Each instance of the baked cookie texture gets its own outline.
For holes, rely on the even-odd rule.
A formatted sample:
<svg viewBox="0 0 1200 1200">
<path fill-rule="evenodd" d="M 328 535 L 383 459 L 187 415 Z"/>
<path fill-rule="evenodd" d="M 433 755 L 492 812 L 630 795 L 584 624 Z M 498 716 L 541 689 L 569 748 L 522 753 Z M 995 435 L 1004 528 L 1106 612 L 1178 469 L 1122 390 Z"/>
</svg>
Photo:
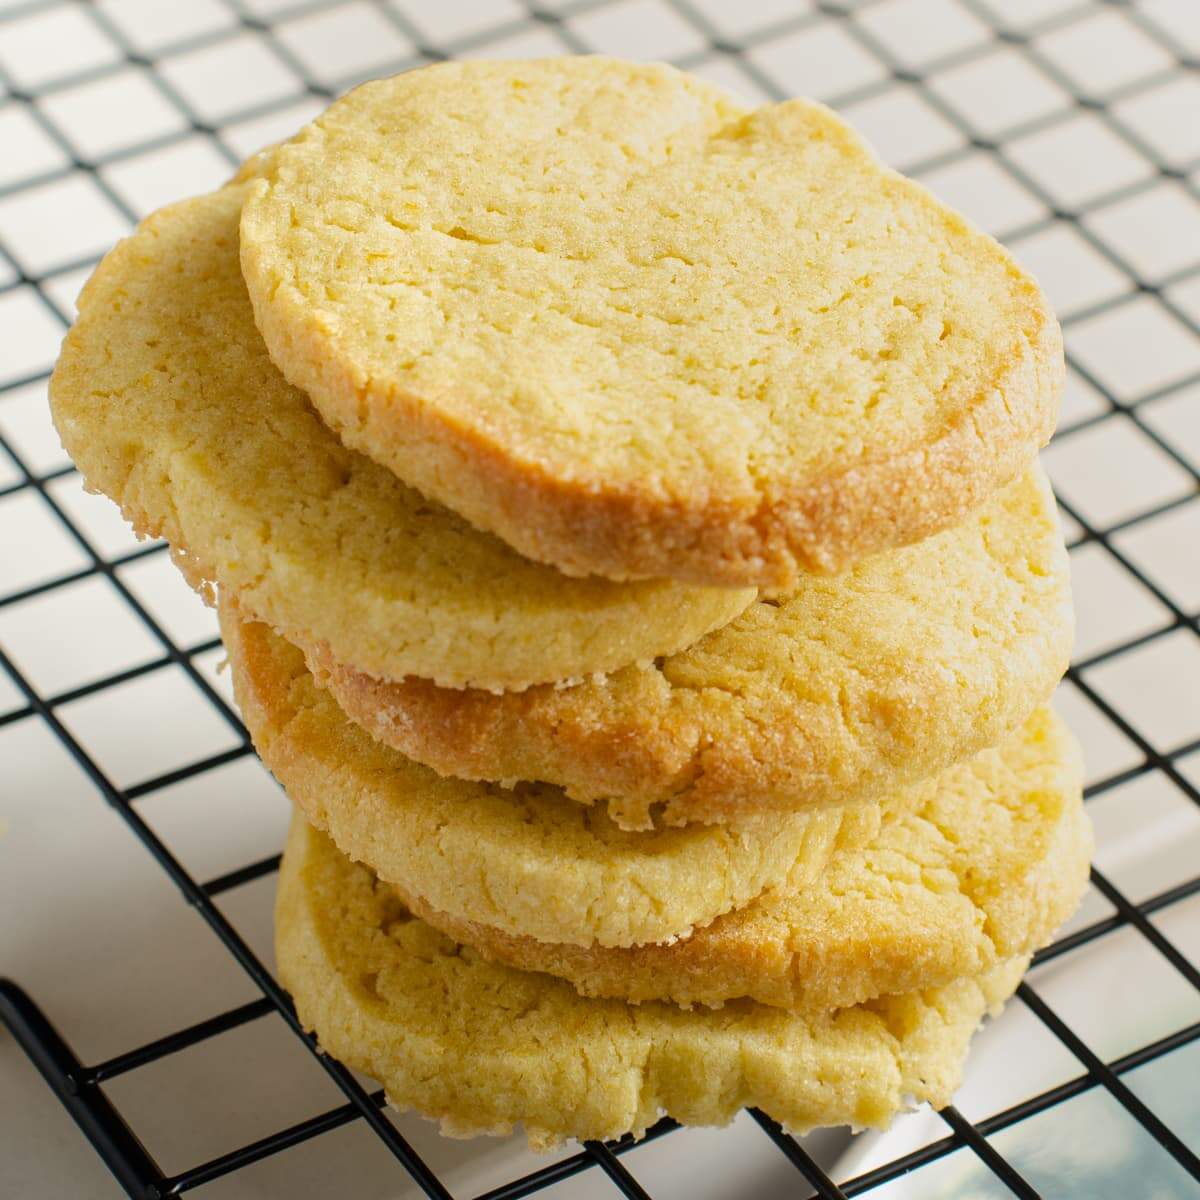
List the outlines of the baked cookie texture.
<svg viewBox="0 0 1200 1200">
<path fill-rule="evenodd" d="M 389 886 L 339 853 L 330 840 L 296 817 L 281 866 L 276 915 L 276 957 L 281 980 L 292 994 L 300 1021 L 316 1034 L 324 1051 L 381 1081 L 392 1104 L 437 1119 L 446 1135 L 508 1134 L 520 1123 L 535 1149 L 565 1141 L 642 1134 L 663 1112 L 694 1126 L 727 1124 L 743 1106 L 758 1106 L 796 1133 L 821 1125 L 886 1126 L 896 1113 L 923 1100 L 942 1107 L 958 1085 L 969 1039 L 986 1013 L 996 1013 L 1015 988 L 1027 961 L 1020 958 L 977 977 L 827 1013 L 797 1014 L 745 1000 L 717 1011 L 689 1012 L 672 1005 L 582 998 L 563 980 L 493 965 L 412 917 Z"/>
<path fill-rule="evenodd" d="M 565 688 L 543 686 L 504 695 L 442 689 L 417 679 L 388 684 L 342 663 L 323 645 L 304 647 L 316 680 L 330 689 L 344 711 L 375 737 L 443 774 L 475 779 L 548 781 L 582 803 L 606 802 L 610 816 L 624 827 L 744 819 L 751 814 L 868 799 L 930 776 L 1010 734 L 1053 689 L 1068 664 L 1073 628 L 1068 561 L 1048 481 L 1035 467 L 957 527 L 915 545 L 873 556 L 837 577 L 809 576 L 787 600 L 755 602 L 735 620 L 674 655 Z"/>
<path fill-rule="evenodd" d="M 740 997 L 805 1012 L 845 1008 L 882 995 L 934 988 L 990 970 L 1039 949 L 1077 906 L 1087 883 L 1093 838 L 1082 800 L 1082 770 L 1077 746 L 1061 720 L 1044 705 L 1004 744 L 942 774 L 883 808 L 881 827 L 870 840 L 841 843 L 818 872 L 799 882 L 791 880 L 676 942 L 623 949 L 550 945 L 445 916 L 399 889 L 408 909 L 456 941 L 473 947 L 488 960 L 568 979 L 582 995 L 717 1006 Z"/>
<path fill-rule="evenodd" d="M 912 182 L 883 167 L 859 137 L 825 107 L 800 99 L 747 111 L 715 87 L 667 67 L 581 57 L 532 61 L 443 63 L 358 87 L 279 149 L 264 177 L 252 184 L 241 222 L 242 268 L 270 356 L 347 442 L 528 556 L 569 572 L 791 589 L 804 571 L 836 571 L 874 551 L 909 543 L 958 522 L 1028 466 L 1053 429 L 1064 372 L 1060 332 L 1041 290 L 1001 247 Z"/>
<path fill-rule="evenodd" d="M 319 640 L 344 659 L 381 678 L 424 677 L 450 687 L 512 688 L 611 670 L 679 649 L 739 613 L 754 596 L 751 590 L 699 588 L 667 582 L 617 584 L 596 578 L 572 579 L 521 558 L 506 545 L 403 484 L 388 470 L 345 447 L 273 366 L 257 331 L 238 265 L 238 219 L 248 183 L 169 207 L 151 217 L 106 257 L 80 296 L 78 320 L 67 337 L 49 391 L 59 434 L 90 486 L 111 496 L 140 533 L 166 537 L 193 584 L 219 584 L 248 612 L 283 631 Z"/>
<path fill-rule="evenodd" d="M 443 778 L 377 742 L 343 716 L 327 692 L 315 687 L 300 652 L 261 623 L 245 622 L 222 603 L 221 625 L 238 703 L 259 755 L 309 821 L 331 836 L 343 852 L 442 913 L 516 934 L 564 944 L 621 946 L 669 940 L 751 901 L 767 888 L 794 877 L 798 886 L 815 876 L 839 843 L 866 840 L 878 824 L 877 814 L 822 814 L 818 821 L 795 815 L 745 829 L 697 825 L 642 834 L 620 831 L 602 811 L 578 806 L 547 785 L 528 785 L 515 789 Z"/>
</svg>

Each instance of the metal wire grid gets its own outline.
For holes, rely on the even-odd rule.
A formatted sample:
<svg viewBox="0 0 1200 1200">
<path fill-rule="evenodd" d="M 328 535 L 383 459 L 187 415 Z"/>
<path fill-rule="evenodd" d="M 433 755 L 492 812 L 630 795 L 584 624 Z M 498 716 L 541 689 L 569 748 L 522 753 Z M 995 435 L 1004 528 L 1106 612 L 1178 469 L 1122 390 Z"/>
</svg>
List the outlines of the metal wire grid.
<svg viewBox="0 0 1200 1200">
<path fill-rule="evenodd" d="M 15 982 L 0 981 L 0 1016 L 127 1192 L 138 1197 L 176 1196 L 352 1121 L 365 1121 L 427 1196 L 446 1197 L 451 1193 L 382 1112 L 382 1092 L 367 1093 L 343 1066 L 316 1054 L 315 1044 L 298 1026 L 287 995 L 214 903 L 214 897 L 276 870 L 276 855 L 206 881 L 196 881 L 138 813 L 138 799 L 252 752 L 240 721 L 192 661 L 219 642 L 180 647 L 126 585 L 115 568 L 165 549 L 160 543 L 107 560 L 96 552 L 48 487 L 73 467 L 38 475 L 1 433 L 0 444 L 20 475 L 17 483 L 0 489 L 0 499 L 24 490 L 36 492 L 89 562 L 81 569 L 0 597 L 0 609 L 94 575 L 106 578 L 162 649 L 157 658 L 59 694 L 42 695 L 2 648 L 0 664 L 24 699 L 23 705 L 0 717 L 0 726 L 28 719 L 45 723 L 244 970 L 263 996 L 98 1064 L 84 1064 Z M 676 61 L 686 67 L 714 52 L 733 59 L 766 95 L 782 99 L 778 85 L 746 54 L 753 46 L 818 22 L 832 22 L 884 67 L 885 77 L 832 100 L 842 106 L 870 97 L 899 81 L 911 86 L 964 138 L 964 145 L 914 168 L 916 174 L 982 149 L 1050 212 L 1016 233 L 1021 236 L 1064 221 L 1142 292 L 1200 339 L 1197 323 L 1167 291 L 1200 271 L 1195 265 L 1151 283 L 1079 218 L 1093 209 L 1171 179 L 1198 196 L 1189 172 L 1197 164 L 1170 165 L 1110 105 L 1198 67 L 1161 26 L 1133 5 L 1112 3 L 1173 60 L 1166 70 L 1108 94 L 1104 103 L 1079 93 L 1068 77 L 1031 43 L 1033 37 L 1097 8 L 1090 2 L 1019 33 L 995 26 L 995 16 L 978 0 L 960 0 L 965 8 L 994 27 L 990 40 L 941 58 L 920 71 L 907 69 L 880 39 L 852 17 L 875 0 L 831 0 L 734 43 L 722 36 L 693 0 L 664 0 L 672 12 L 702 36 L 706 49 Z M 103 1091 L 105 1082 L 272 1013 L 283 1019 L 343 1093 L 346 1103 L 174 1175 L 165 1175 Z M 1063 119 L 1059 112 L 1016 127 L 1000 141 L 983 137 L 927 84 L 930 74 L 989 52 L 999 40 L 1017 48 L 1152 167 L 1151 175 L 1069 211 L 1005 153 L 1005 143 Z M 751 1113 L 771 1143 L 823 1200 L 860 1195 L 965 1146 L 1016 1196 L 1040 1195 L 989 1139 L 996 1133 L 1091 1089 L 1104 1088 L 1190 1176 L 1200 1182 L 1200 1157 L 1129 1089 L 1122 1077 L 1129 1071 L 1200 1039 L 1200 1021 L 1111 1062 L 1102 1061 L 1027 982 L 1017 994 L 1080 1064 L 1079 1076 L 974 1124 L 952 1107 L 942 1111 L 946 1137 L 839 1185 L 769 1116 Z M 237 746 L 129 787 L 117 787 L 56 714 L 61 706 L 171 665 L 183 671 L 239 737 Z M 1145 404 L 1196 383 L 1200 374 L 1126 402 L 1070 354 L 1072 368 L 1103 398 L 1106 410 L 1059 432 L 1063 440 L 1122 413 L 1191 480 L 1188 493 L 1103 529 L 1064 503 L 1082 533 L 1074 544 L 1097 543 L 1171 614 L 1167 625 L 1076 663 L 1068 675 L 1078 689 L 1138 750 L 1142 762 L 1088 787 L 1089 799 L 1149 772 L 1161 772 L 1196 805 L 1200 794 L 1177 764 L 1200 746 L 1199 739 L 1163 752 L 1088 680 L 1087 670 L 1180 629 L 1200 638 L 1197 613 L 1184 610 L 1113 542 L 1116 534 L 1194 500 L 1200 476 L 1186 456 L 1142 417 Z M 0 187 L 0 198 L 82 170 L 132 224 L 138 215 L 97 169 L 200 133 L 233 165 L 238 158 L 163 74 L 150 68 L 149 81 L 184 119 L 181 131 L 86 162 L 35 99 L 134 64 L 153 68 L 102 7 L 83 9 L 120 51 L 120 61 L 63 78 L 40 90 L 23 90 L 0 69 L 8 95 L 0 106 L 21 105 L 67 157 L 69 166 Z M 1200 970 L 1149 918 L 1200 891 L 1200 874 L 1137 904 L 1095 868 L 1091 881 L 1116 911 L 1042 950 L 1036 962 L 1056 959 L 1119 928 L 1132 927 L 1198 992 Z M 461 53 L 534 28 L 552 33 L 573 53 L 592 50 L 567 21 L 607 7 L 606 0 L 581 0 L 549 9 L 529 2 L 522 17 L 445 44 L 432 46 L 400 9 L 377 7 L 416 50 L 373 73 L 380 74 Z M 621 1159 L 634 1143 L 627 1138 L 608 1144 L 588 1143 L 578 1153 L 497 1187 L 477 1200 L 507 1200 L 540 1192 L 581 1171 L 600 1169 L 627 1198 L 649 1195 Z M 335 9 L 340 0 L 299 3 L 265 22 L 239 0 L 222 0 L 233 14 L 234 26 L 172 45 L 171 52 L 214 44 L 251 30 L 316 97 L 327 98 L 342 88 L 316 80 L 271 29 L 280 17 Z M 26 286 L 64 327 L 67 316 L 46 287 L 51 278 L 91 264 L 89 258 L 40 276 L 22 269 L 20 255 L 0 241 L 0 265 L 9 264 L 13 280 L 0 293 Z M 0 13 L 0 41 L 7 22 L 58 5 L 39 0 Z M 1129 299 L 1126 293 L 1072 315 L 1071 322 L 1090 318 Z M 291 97 L 236 116 L 262 116 L 293 103 Z M 3 394 L 45 377 L 41 373 L 6 383 Z M 668 1136 L 678 1125 L 663 1119 L 647 1136 Z"/>
</svg>

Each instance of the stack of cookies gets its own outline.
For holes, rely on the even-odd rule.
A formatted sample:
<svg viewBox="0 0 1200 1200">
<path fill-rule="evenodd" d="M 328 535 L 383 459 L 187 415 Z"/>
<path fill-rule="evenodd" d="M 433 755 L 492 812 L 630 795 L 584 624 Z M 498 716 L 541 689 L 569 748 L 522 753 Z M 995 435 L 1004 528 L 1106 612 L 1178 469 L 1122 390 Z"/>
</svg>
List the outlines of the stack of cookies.
<svg viewBox="0 0 1200 1200">
<path fill-rule="evenodd" d="M 534 1145 L 642 1132 L 662 1114 L 711 1125 L 755 1104 L 794 1131 L 826 1124 L 883 1125 L 913 1101 L 948 1102 L 974 1029 L 1012 993 L 1032 955 L 1079 902 L 1091 849 L 1075 745 L 1046 703 L 1067 662 L 1072 633 L 1066 555 L 1037 451 L 1052 431 L 1063 372 L 1058 328 L 1038 288 L 995 242 L 888 169 L 828 109 L 798 100 L 748 112 L 714 87 L 667 68 L 579 58 L 436 66 L 357 88 L 287 143 L 258 155 L 224 189 L 159 211 L 105 259 L 86 288 L 51 386 L 56 424 L 90 486 L 112 496 L 140 532 L 165 537 L 187 579 L 218 603 L 237 696 L 255 745 L 298 809 L 281 868 L 277 916 L 278 971 L 324 1050 L 382 1080 L 390 1098 L 464 1134 L 524 1129 Z"/>
</svg>

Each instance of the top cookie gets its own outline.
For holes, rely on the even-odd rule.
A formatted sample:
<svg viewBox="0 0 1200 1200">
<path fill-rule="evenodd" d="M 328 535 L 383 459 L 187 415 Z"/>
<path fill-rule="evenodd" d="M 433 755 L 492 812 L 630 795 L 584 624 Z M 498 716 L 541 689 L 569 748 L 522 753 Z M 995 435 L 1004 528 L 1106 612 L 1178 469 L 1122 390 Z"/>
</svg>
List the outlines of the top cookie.
<svg viewBox="0 0 1200 1200">
<path fill-rule="evenodd" d="M 450 687 L 479 686 L 494 692 L 606 671 L 681 649 L 746 608 L 754 592 L 692 587 L 666 581 L 619 584 L 598 578 L 574 579 L 520 557 L 508 546 L 427 499 L 368 458 L 345 448 L 272 364 L 258 334 L 238 265 L 238 220 L 246 188 L 240 184 L 160 210 L 104 258 L 79 299 L 80 317 L 67 337 L 49 389 L 59 435 L 89 484 L 114 499 L 139 532 L 166 537 L 193 582 L 218 583 L 244 610 L 289 635 L 319 638 L 371 675 L 395 680 L 417 675 Z"/>
<path fill-rule="evenodd" d="M 1052 431 L 1062 374 L 1061 335 L 1040 289 L 995 242 L 873 157 L 866 145 L 825 107 L 798 100 L 746 112 L 716 88 L 671 69 L 596 58 L 441 64 L 355 89 L 282 148 L 247 200 L 242 220 L 242 268 L 270 356 L 348 443 L 531 557 L 576 573 L 788 588 L 801 570 L 835 571 L 870 552 L 912 541 L 953 523 L 1017 474 Z"/>
</svg>

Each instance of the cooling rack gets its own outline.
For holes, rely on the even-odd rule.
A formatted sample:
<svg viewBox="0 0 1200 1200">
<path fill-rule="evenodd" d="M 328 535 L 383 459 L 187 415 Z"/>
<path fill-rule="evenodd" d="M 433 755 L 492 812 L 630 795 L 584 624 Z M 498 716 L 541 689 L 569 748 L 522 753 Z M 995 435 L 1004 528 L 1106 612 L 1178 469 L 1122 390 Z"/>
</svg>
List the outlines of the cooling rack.
<svg viewBox="0 0 1200 1200">
<path fill-rule="evenodd" d="M 38 2 L 0 5 L 0 330 L 0 733 L 41 722 L 245 975 L 256 997 L 98 1062 L 85 1062 L 18 979 L 0 981 L 0 1018 L 128 1195 L 159 1198 L 199 1190 L 355 1122 L 370 1130 L 394 1160 L 397 1194 L 452 1195 L 443 1177 L 387 1114 L 382 1095 L 315 1050 L 274 977 L 219 901 L 277 870 L 277 855 L 199 879 L 143 814 L 148 798 L 193 780 L 192 797 L 226 765 L 252 755 L 243 727 L 205 663 L 220 651 L 214 637 L 187 640 L 132 581 L 131 570 L 164 555 L 163 545 L 115 548 L 71 497 L 72 473 L 19 418 L 40 401 L 58 338 L 71 317 L 73 292 L 105 246 L 160 202 L 217 184 L 256 145 L 287 134 L 328 99 L 360 79 L 447 57 L 600 51 L 673 60 L 762 101 L 803 93 L 827 100 L 863 129 L 889 161 L 922 179 L 1015 248 L 1043 279 L 1064 320 L 1070 377 L 1062 427 L 1045 458 L 1060 494 L 1081 600 L 1081 645 L 1062 698 L 1095 754 L 1086 797 L 1116 832 L 1098 857 L 1085 916 L 1042 953 L 1012 1007 L 1072 1065 L 1053 1086 L 1007 1089 L 1004 1102 L 945 1108 L 914 1139 L 876 1139 L 867 1156 L 820 1157 L 757 1111 L 758 1153 L 791 1164 L 794 1196 L 1200 1195 L 1199 1021 L 1184 1019 L 1114 1056 L 1094 1034 L 1110 997 L 1086 982 L 1083 1007 L 1061 1003 L 1048 970 L 1070 978 L 1088 949 L 1132 937 L 1193 1001 L 1200 995 L 1200 954 L 1167 918 L 1200 897 L 1200 861 L 1191 820 L 1200 819 L 1200 172 L 1200 7 L 1189 0 L 1078 4 L 1071 0 L 761 0 L 568 0 L 564 3 L 281 0 Z M 269 1019 L 279 1019 L 341 1093 L 341 1102 L 179 1170 L 165 1171 L 112 1096 L 112 1082 Z M 106 765 L 74 711 L 84 701 L 121 703 L 128 687 L 174 668 L 223 732 L 217 748 L 132 782 Z M 64 688 L 44 683 L 19 632 L 54 620 L 56 596 L 103 579 L 135 621 L 144 649 L 136 661 Z M 1081 1183 L 1021 1134 L 1088 1097 L 1101 1097 L 1121 1128 L 1137 1130 L 1137 1152 Z M 586 1172 L 628 1198 L 663 1193 L 639 1174 L 638 1147 L 626 1140 L 588 1144 L 489 1188 L 479 1200 L 534 1196 Z M 1136 839 L 1144 788 L 1153 785 L 1155 813 L 1170 804 L 1184 851 L 1125 879 L 1119 850 Z M 1104 1158 L 1107 1125 L 1062 1123 L 1051 1138 L 1083 1161 Z M 993 1027 L 974 1067 L 997 1074 L 1020 1049 Z M 1148 1072 L 1180 1062 L 1175 1094 Z M 641 1145 L 684 1134 L 664 1119 Z M 1164 994 L 1153 984 L 1144 999 L 1152 1012 Z"/>
</svg>

